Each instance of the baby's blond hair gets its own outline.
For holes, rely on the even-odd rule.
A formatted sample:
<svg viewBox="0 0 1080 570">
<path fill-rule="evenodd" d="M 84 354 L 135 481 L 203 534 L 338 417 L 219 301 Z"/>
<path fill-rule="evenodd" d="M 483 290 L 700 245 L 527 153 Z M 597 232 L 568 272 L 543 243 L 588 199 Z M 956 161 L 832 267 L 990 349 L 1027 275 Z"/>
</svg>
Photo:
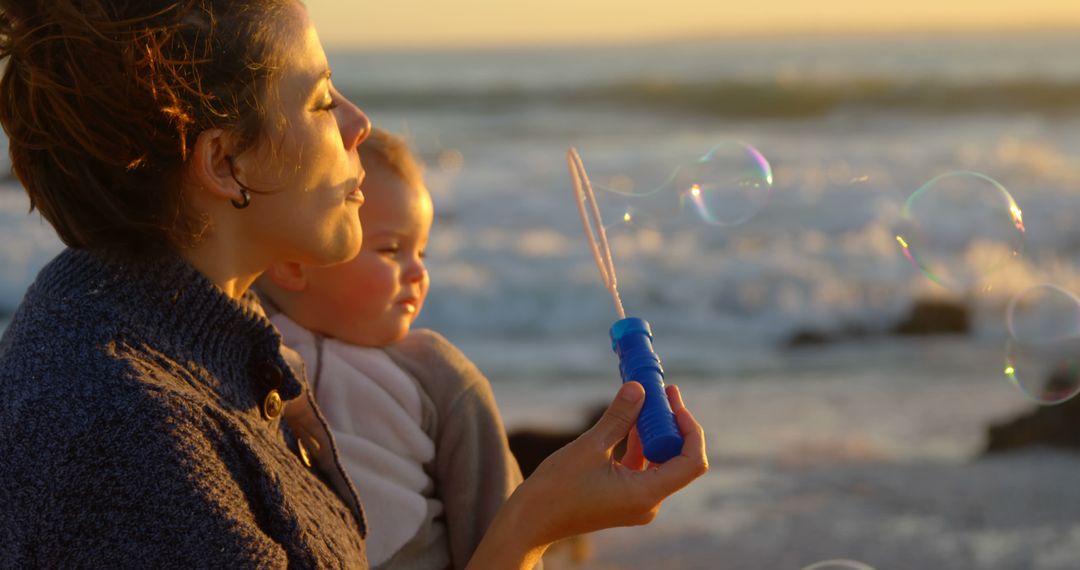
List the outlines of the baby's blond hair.
<svg viewBox="0 0 1080 570">
<path fill-rule="evenodd" d="M 368 137 L 359 146 L 358 151 L 365 167 L 370 167 L 372 159 L 377 160 L 380 164 L 389 168 L 405 182 L 413 186 L 423 186 L 423 166 L 416 158 L 410 149 L 405 139 L 378 128 L 374 128 Z"/>
</svg>

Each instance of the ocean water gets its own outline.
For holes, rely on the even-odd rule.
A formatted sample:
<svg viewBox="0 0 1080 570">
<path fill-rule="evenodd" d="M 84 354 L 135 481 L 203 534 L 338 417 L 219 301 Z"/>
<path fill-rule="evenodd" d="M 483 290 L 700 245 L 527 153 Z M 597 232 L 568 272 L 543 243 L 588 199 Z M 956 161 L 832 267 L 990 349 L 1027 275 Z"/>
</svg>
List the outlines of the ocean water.
<svg viewBox="0 0 1080 570">
<path fill-rule="evenodd" d="M 590 568 L 726 568 L 794 570 L 827 558 L 856 558 L 882 570 L 912 568 L 995 570 L 1076 568 L 1080 540 L 1074 509 L 1076 457 L 1040 452 L 978 460 L 987 426 L 1032 406 L 1001 375 L 1006 305 L 1015 294 L 1040 281 L 1080 291 L 1080 71 L 1080 34 L 1052 33 L 736 39 L 586 48 L 331 53 L 335 82 L 383 128 L 407 135 L 424 161 L 437 212 L 428 259 L 433 286 L 420 321 L 454 339 L 490 376 L 508 427 L 578 427 L 592 406 L 608 401 L 617 380 L 606 332 L 616 315 L 586 246 L 573 200 L 564 153 L 573 144 L 596 181 L 626 177 L 643 187 L 657 186 L 679 166 L 726 142 L 752 143 L 771 162 L 774 179 L 771 200 L 758 215 L 736 226 L 679 225 L 611 231 L 626 311 L 651 321 L 670 381 L 679 383 L 707 433 L 712 471 L 667 502 L 653 525 L 598 533 Z M 895 238 L 903 202 L 928 180 L 955 169 L 981 172 L 1003 183 L 1024 213 L 1025 241 L 1021 256 L 994 272 L 988 286 L 947 289 L 929 279 L 906 260 Z M 32 213 L 16 182 L 0 182 L 0 330 L 40 267 L 62 248 L 49 226 Z M 973 334 L 962 338 L 900 339 L 887 334 L 918 299 L 929 297 L 968 303 L 975 314 Z M 965 238 L 967 216 L 981 204 L 958 203 L 931 212 L 931 220 Z M 862 330 L 861 339 L 794 351 L 785 342 L 802 331 L 842 335 Z M 980 261 L 957 254 L 947 262 L 954 268 L 980 267 Z"/>
<path fill-rule="evenodd" d="M 641 187 L 657 186 L 679 165 L 699 157 L 715 145 L 740 141 L 756 146 L 771 163 L 774 180 L 770 202 L 756 217 L 736 226 L 688 225 L 612 232 L 620 287 L 628 313 L 649 319 L 660 343 L 686 348 L 686 365 L 698 369 L 759 363 L 750 348 L 777 346 L 799 332 L 889 331 L 920 297 L 944 297 L 972 303 L 978 315 L 976 336 L 996 343 L 1004 333 L 1002 311 L 1011 296 L 1033 283 L 1051 281 L 1073 290 L 1080 285 L 1080 230 L 1071 213 L 1080 208 L 1080 68 L 1071 59 L 1080 47 L 1075 33 L 1039 33 L 726 39 L 600 47 L 330 53 L 335 82 L 383 128 L 407 135 L 425 163 L 437 213 L 428 256 L 433 288 L 420 321 L 498 360 L 508 344 L 556 347 L 562 366 L 585 373 L 605 344 L 606 330 L 616 316 L 588 252 L 572 198 L 564 151 L 575 145 L 594 179 L 631 178 Z M 935 175 L 955 170 L 977 170 L 1002 182 L 1023 209 L 1027 232 L 1022 258 L 996 274 L 991 290 L 950 290 L 933 283 L 906 261 L 894 237 L 903 200 Z M 61 247 L 46 224 L 29 214 L 23 193 L 9 180 L 0 196 L 0 315 L 12 312 L 38 269 Z M 520 351 L 523 370 L 551 365 L 545 351 Z M 968 207 L 935 213 L 947 225 Z"/>
<path fill-rule="evenodd" d="M 1024 410 L 1025 404 L 1008 384 L 993 381 L 992 350 L 957 339 L 907 340 L 835 345 L 780 355 L 769 365 L 735 375 L 724 369 L 699 379 L 679 378 L 680 385 L 705 432 L 711 466 L 709 473 L 667 500 L 650 526 L 613 529 L 592 535 L 593 557 L 582 566 L 548 564 L 544 567 L 602 570 L 660 568 L 676 570 L 799 570 L 819 560 L 842 558 L 859 560 L 878 570 L 940 569 L 959 570 L 1072 570 L 1080 557 L 1080 528 L 1075 507 L 1080 491 L 1069 483 L 1080 464 L 1078 455 L 1042 449 L 980 458 L 987 426 Z M 495 391 L 509 428 L 580 426 L 588 408 L 610 397 L 610 387 L 600 381 L 571 383 L 495 383 Z"/>
</svg>

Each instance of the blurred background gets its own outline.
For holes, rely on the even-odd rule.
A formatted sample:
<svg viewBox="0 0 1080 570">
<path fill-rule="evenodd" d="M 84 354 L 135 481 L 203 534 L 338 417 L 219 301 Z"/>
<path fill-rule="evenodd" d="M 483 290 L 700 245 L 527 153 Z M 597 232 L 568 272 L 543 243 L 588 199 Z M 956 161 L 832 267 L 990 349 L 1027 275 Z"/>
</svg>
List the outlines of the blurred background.
<svg viewBox="0 0 1080 570">
<path fill-rule="evenodd" d="M 611 397 L 618 377 L 606 330 L 617 317 L 588 252 L 572 196 L 564 152 L 575 145 L 593 179 L 623 187 L 622 195 L 600 189 L 627 311 L 650 321 L 670 380 L 680 384 L 707 431 L 713 468 L 709 475 L 671 500 L 652 527 L 601 532 L 576 553 L 555 549 L 549 567 L 795 570 L 827 558 L 857 558 L 878 569 L 1073 569 L 1080 559 L 1080 494 L 1070 482 L 1080 463 L 1067 453 L 1032 450 L 983 457 L 990 425 L 1026 413 L 1034 406 L 1016 376 L 1041 382 L 1049 369 L 1038 347 L 1018 356 L 1007 325 L 1009 304 L 1038 283 L 1053 283 L 1067 294 L 1080 289 L 1080 64 L 1080 4 L 1061 0 L 878 3 L 780 0 L 763 5 L 674 0 L 663 3 L 465 0 L 421 4 L 315 0 L 308 7 L 330 56 L 335 84 L 383 128 L 406 136 L 424 162 L 437 213 L 428 256 L 433 288 L 420 320 L 458 343 L 491 378 L 509 428 L 573 433 L 594 405 Z M 751 144 L 769 163 L 767 182 L 755 187 L 766 198 L 749 215 L 723 223 L 659 223 L 647 206 L 641 222 L 617 223 L 642 200 L 626 193 L 678 197 L 664 185 L 681 168 L 720 148 L 728 155 L 712 172 L 720 185 L 748 167 L 765 181 L 763 168 L 738 152 Z M 31 213 L 16 181 L 7 179 L 0 190 L 0 329 L 40 267 L 61 248 L 49 226 Z M 931 181 L 954 171 L 977 172 L 1001 184 L 990 189 L 970 177 L 959 191 Z M 1054 314 L 1080 328 L 1080 311 L 1067 297 Z M 907 257 L 896 237 L 948 234 L 949 240 L 913 242 Z M 1022 232 L 1017 227 L 999 187 L 1024 211 Z M 1001 371 L 1022 356 L 1033 363 L 1009 377 Z M 740 207 L 736 198 L 718 197 L 717 210 Z M 1005 248 L 1007 260 L 986 262 L 986 256 Z M 1037 331 L 1059 325 L 1036 318 Z M 990 222 L 968 219 L 986 211 Z"/>
</svg>

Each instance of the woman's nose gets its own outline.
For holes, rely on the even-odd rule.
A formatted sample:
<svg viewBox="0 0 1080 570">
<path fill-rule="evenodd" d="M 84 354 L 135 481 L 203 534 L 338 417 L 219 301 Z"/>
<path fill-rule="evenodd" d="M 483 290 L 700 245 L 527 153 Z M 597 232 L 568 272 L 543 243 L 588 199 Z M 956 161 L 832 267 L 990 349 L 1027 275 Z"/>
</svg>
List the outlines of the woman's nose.
<svg viewBox="0 0 1080 570">
<path fill-rule="evenodd" d="M 370 120 L 362 110 L 334 89 L 334 95 L 338 100 L 338 105 L 335 111 L 344 146 L 347 151 L 352 151 L 367 138 L 371 131 L 372 127 Z"/>
</svg>

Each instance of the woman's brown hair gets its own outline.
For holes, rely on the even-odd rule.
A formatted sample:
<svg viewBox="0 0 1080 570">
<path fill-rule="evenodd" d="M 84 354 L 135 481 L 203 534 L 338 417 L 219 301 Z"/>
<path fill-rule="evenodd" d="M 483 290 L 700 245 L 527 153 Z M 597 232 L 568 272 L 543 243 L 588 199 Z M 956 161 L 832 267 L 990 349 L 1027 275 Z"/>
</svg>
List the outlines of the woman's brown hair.
<svg viewBox="0 0 1080 570">
<path fill-rule="evenodd" d="M 141 248 L 191 241 L 201 230 L 202 221 L 184 211 L 179 190 L 179 172 L 198 135 L 207 128 L 230 128 L 239 151 L 256 144 L 266 122 L 263 100 L 281 58 L 281 39 L 268 32 L 270 20 L 285 17 L 299 0 L 0 0 L 0 58 L 6 63 L 0 81 L 0 121 L 9 138 L 12 169 L 29 194 L 31 203 L 54 227 L 63 241 L 73 247 Z"/>
</svg>

